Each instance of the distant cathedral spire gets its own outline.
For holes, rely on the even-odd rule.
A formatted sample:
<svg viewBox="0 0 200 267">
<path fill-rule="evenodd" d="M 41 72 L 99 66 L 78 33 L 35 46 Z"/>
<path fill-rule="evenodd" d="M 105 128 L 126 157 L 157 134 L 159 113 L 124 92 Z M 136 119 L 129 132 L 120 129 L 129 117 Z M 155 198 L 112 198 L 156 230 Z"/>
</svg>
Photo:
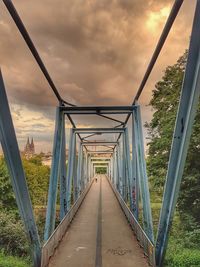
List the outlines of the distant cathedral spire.
<svg viewBox="0 0 200 267">
<path fill-rule="evenodd" d="M 24 153 L 26 158 L 31 158 L 35 153 L 35 148 L 33 138 L 31 139 L 31 143 L 28 136 L 26 145 L 24 149 Z"/>
</svg>

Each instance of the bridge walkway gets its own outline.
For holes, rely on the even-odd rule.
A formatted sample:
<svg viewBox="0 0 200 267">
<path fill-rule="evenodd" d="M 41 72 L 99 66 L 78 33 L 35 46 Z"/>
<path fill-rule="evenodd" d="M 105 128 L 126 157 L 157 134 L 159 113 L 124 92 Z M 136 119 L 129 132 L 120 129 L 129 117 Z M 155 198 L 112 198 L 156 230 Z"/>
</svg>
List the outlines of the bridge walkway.
<svg viewBox="0 0 200 267">
<path fill-rule="evenodd" d="M 92 186 L 68 230 L 56 250 L 54 255 L 50 260 L 48 267 L 100 267 L 145 267 L 149 266 L 137 241 L 132 232 L 116 198 L 105 176 L 101 175 L 98 178 L 97 182 L 94 182 Z"/>
</svg>

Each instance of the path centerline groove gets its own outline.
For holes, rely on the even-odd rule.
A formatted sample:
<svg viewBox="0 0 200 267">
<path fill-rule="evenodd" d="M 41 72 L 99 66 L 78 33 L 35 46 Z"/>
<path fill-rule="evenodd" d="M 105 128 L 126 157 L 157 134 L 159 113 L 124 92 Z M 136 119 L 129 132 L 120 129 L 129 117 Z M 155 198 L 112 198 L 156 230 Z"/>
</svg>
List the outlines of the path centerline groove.
<svg viewBox="0 0 200 267">
<path fill-rule="evenodd" d="M 100 175 L 100 179 L 99 188 L 100 188 L 99 193 L 99 201 L 98 210 L 97 227 L 97 231 L 96 248 L 96 254 L 95 267 L 102 267 L 102 178 Z"/>
</svg>

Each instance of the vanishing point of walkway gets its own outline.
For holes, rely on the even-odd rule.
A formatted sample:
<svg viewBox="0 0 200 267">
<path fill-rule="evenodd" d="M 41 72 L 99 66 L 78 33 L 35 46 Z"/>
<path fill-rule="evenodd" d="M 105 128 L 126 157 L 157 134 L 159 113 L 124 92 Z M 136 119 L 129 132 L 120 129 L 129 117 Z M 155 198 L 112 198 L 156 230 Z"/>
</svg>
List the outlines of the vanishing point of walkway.
<svg viewBox="0 0 200 267">
<path fill-rule="evenodd" d="M 54 256 L 50 259 L 49 267 L 147 267 L 148 265 L 142 251 L 137 242 L 130 227 L 108 182 L 105 176 L 98 176 L 98 181 L 94 182 L 84 201 L 59 246 L 56 250 Z"/>
</svg>

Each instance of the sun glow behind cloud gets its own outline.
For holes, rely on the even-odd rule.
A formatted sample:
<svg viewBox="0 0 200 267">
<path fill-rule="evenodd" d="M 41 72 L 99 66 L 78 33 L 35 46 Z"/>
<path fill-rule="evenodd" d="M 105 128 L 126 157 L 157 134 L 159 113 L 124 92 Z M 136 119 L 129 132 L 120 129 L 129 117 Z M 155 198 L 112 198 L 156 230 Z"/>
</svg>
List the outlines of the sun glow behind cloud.
<svg viewBox="0 0 200 267">
<path fill-rule="evenodd" d="M 166 21 L 167 17 L 169 16 L 170 10 L 170 6 L 165 6 L 167 7 L 164 7 L 159 10 L 154 12 L 150 12 L 148 15 L 148 20 L 147 18 L 146 24 L 147 28 L 153 33 L 155 33 L 158 29 L 161 23 L 163 26 L 163 22 Z"/>
</svg>

